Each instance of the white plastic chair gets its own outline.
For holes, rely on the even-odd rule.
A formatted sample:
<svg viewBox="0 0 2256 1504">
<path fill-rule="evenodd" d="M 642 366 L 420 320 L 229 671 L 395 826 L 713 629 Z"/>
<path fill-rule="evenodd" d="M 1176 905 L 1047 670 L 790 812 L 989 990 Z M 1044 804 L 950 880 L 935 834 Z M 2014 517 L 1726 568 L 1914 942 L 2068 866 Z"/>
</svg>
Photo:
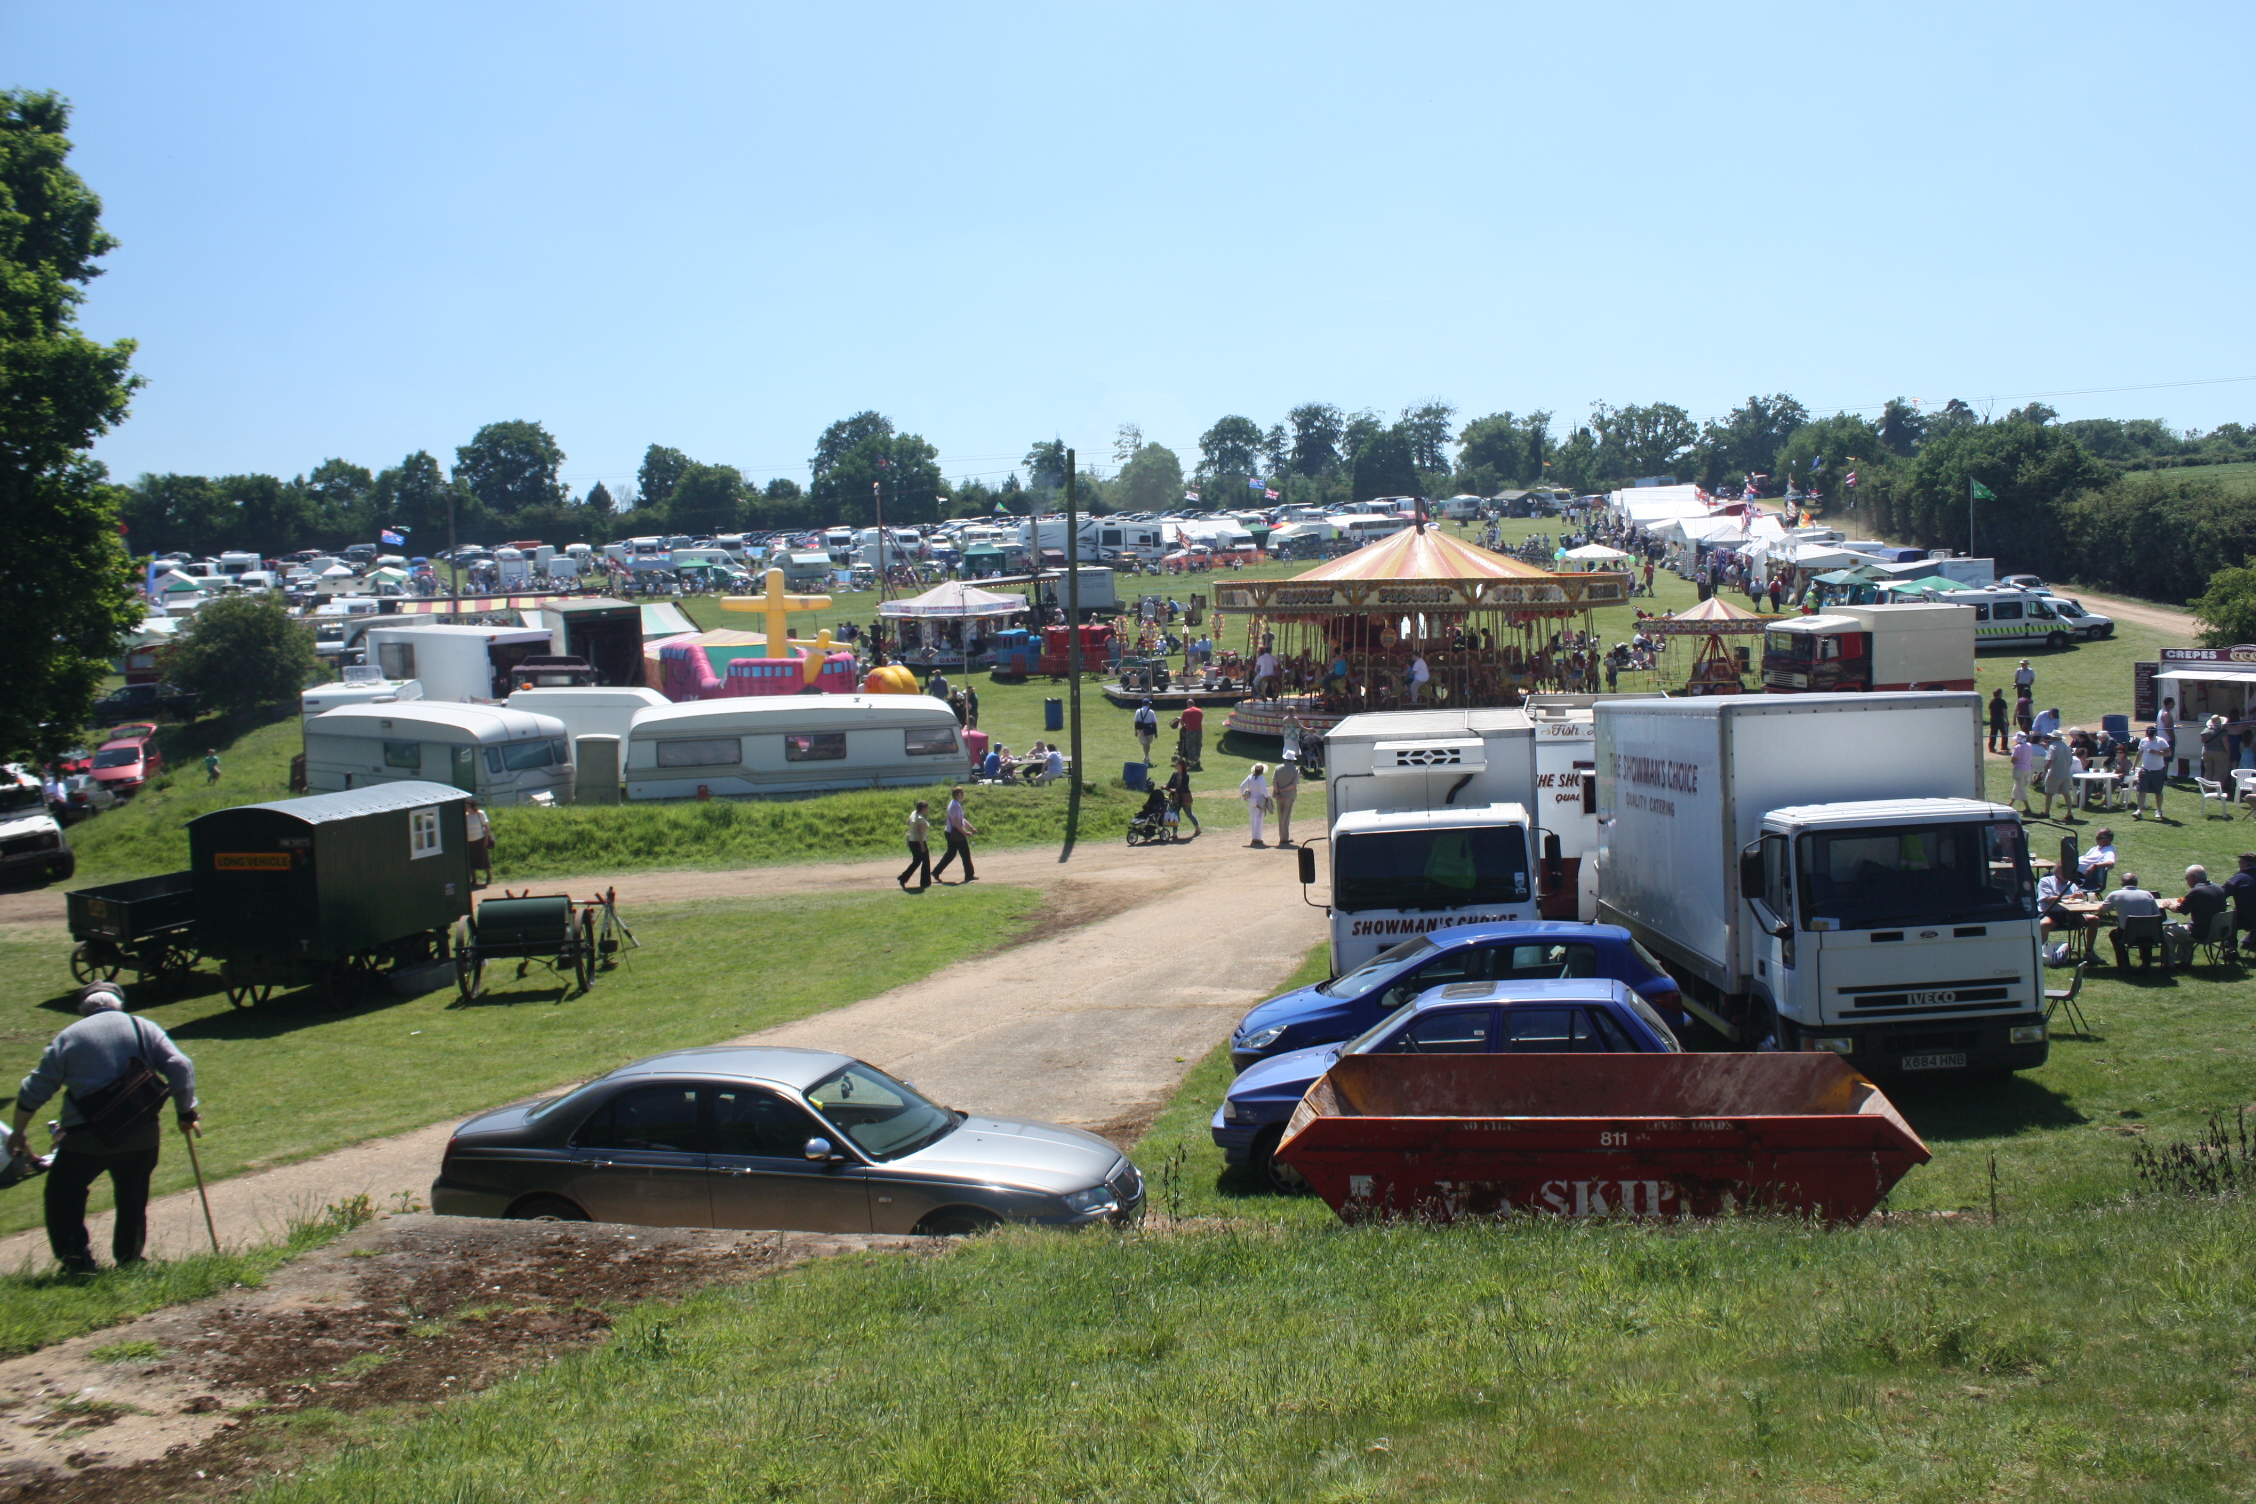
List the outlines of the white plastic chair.
<svg viewBox="0 0 2256 1504">
<path fill-rule="evenodd" d="M 2197 776 L 2195 780 L 2199 792 L 2204 818 L 2208 818 L 2207 811 L 2207 800 L 2214 799 L 2219 803 L 2221 816 L 2229 820 L 2231 816 L 2231 797 L 2220 782 Z"/>
</svg>

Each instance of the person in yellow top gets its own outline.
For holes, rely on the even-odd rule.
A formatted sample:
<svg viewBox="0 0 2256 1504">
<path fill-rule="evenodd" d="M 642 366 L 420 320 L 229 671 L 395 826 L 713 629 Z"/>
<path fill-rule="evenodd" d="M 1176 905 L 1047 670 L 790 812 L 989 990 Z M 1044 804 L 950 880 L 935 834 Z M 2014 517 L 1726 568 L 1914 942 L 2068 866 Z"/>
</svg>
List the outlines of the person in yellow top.
<svg viewBox="0 0 2256 1504">
<path fill-rule="evenodd" d="M 908 865 L 896 879 L 899 885 L 906 891 L 910 875 L 922 873 L 917 891 L 921 892 L 930 887 L 933 881 L 929 850 L 929 801 L 917 800 L 909 817 L 906 838 L 910 859 Z"/>
</svg>

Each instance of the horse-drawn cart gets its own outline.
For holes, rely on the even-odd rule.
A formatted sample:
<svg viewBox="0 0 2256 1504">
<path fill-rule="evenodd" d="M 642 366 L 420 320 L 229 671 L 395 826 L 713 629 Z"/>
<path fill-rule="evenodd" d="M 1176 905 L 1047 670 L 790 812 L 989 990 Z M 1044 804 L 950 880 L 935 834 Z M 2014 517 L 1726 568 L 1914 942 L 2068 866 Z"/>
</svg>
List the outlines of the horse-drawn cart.
<svg viewBox="0 0 2256 1504">
<path fill-rule="evenodd" d="M 583 995 L 591 988 L 597 969 L 624 944 L 637 944 L 615 910 L 615 889 L 580 904 L 566 895 L 507 894 L 478 903 L 475 914 L 464 919 L 452 945 L 458 989 L 464 1002 L 474 1002 L 484 990 L 484 973 L 488 961 L 516 959 L 518 978 L 523 978 L 536 960 L 561 976 L 569 976 Z"/>
<path fill-rule="evenodd" d="M 142 985 L 177 989 L 198 960 L 193 872 L 179 872 L 67 892 L 67 918 L 74 945 L 69 962 L 73 978 L 81 984 L 114 980 L 121 969 L 133 969 Z"/>
</svg>

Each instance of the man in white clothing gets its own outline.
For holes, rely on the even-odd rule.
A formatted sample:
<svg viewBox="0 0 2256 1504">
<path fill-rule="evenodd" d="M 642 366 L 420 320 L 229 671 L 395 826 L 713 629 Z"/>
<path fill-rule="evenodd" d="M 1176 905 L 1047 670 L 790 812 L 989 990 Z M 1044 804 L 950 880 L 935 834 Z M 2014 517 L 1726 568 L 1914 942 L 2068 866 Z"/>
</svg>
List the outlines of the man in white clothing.
<svg viewBox="0 0 2256 1504">
<path fill-rule="evenodd" d="M 2167 764 L 2172 743 L 2155 727 L 2138 744 L 2139 767 L 2134 820 L 2143 819 L 2147 796 L 2151 793 L 2154 799 L 2156 820 L 2163 820 L 2163 798 L 2166 785 Z"/>
<path fill-rule="evenodd" d="M 1409 670 L 1411 703 L 1415 704 L 1420 703 L 1426 686 L 1430 679 L 1430 670 L 1423 656 L 1420 654 L 1413 657 Z"/>
</svg>

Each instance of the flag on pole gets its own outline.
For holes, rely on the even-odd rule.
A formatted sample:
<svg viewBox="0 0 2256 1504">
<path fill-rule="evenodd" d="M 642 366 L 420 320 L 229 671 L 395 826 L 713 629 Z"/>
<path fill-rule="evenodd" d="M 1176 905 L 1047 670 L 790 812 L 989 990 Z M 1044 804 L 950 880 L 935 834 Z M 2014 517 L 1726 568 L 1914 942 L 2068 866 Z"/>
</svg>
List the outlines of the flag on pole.
<svg viewBox="0 0 2256 1504">
<path fill-rule="evenodd" d="M 1264 489 L 1264 496 L 1265 500 L 1274 501 L 1280 499 L 1280 494 L 1277 490 L 1271 489 Z"/>
<path fill-rule="evenodd" d="M 380 531 L 380 541 L 386 545 L 395 546 L 405 546 L 405 538 L 402 530 L 385 529 Z"/>
<path fill-rule="evenodd" d="M 1854 470 L 1850 470 L 1845 477 L 1845 485 L 1852 490 L 1858 486 L 1858 472 Z"/>
<path fill-rule="evenodd" d="M 1200 501 L 1200 494 L 1196 491 L 1187 491 L 1185 493 L 1185 501 L 1195 503 Z"/>
<path fill-rule="evenodd" d="M 1980 481 L 1970 478 L 1970 500 L 1997 501 L 1995 494 Z"/>
</svg>

